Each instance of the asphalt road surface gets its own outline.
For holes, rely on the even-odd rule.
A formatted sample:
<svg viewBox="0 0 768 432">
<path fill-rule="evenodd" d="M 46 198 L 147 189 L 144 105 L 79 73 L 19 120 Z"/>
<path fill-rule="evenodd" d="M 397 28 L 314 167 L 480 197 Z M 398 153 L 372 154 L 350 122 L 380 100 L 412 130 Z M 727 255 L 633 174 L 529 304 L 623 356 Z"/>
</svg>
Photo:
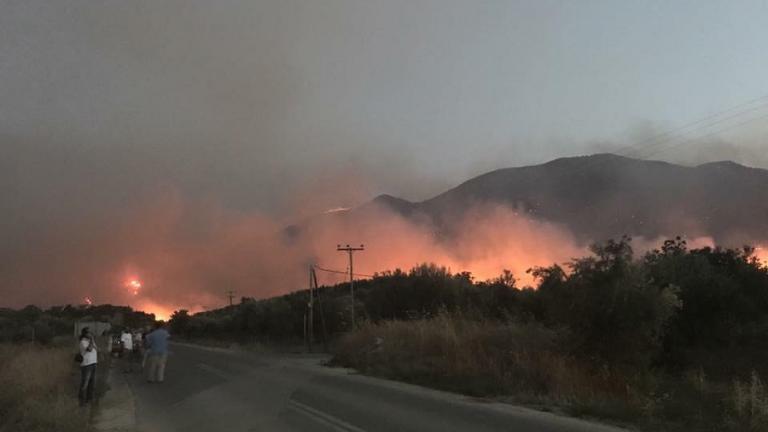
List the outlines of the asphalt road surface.
<svg viewBox="0 0 768 432">
<path fill-rule="evenodd" d="M 347 432 L 374 431 L 463 431 L 574 432 L 615 432 L 619 429 L 503 404 L 474 401 L 466 397 L 406 384 L 362 376 L 343 369 L 322 367 L 318 356 L 271 355 L 203 348 L 187 345 L 173 344 L 169 356 L 165 382 L 161 384 L 145 383 L 140 373 L 129 374 L 128 381 L 135 398 L 137 427 L 142 432 L 182 431 L 186 432 L 209 431 L 245 432 L 264 431 L 342 431 Z"/>
</svg>

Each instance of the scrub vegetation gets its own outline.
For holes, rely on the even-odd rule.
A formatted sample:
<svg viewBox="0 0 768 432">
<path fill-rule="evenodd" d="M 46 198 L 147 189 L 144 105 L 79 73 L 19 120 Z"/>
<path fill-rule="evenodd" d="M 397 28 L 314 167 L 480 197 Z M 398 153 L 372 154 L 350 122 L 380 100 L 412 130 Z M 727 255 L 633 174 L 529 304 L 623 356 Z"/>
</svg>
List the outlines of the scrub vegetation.
<svg viewBox="0 0 768 432">
<path fill-rule="evenodd" d="M 139 311 L 135 311 L 129 307 L 105 304 L 96 306 L 84 305 L 76 305 L 54 306 L 44 310 L 31 304 L 19 310 L 0 308 L 0 342 L 27 343 L 33 342 L 42 345 L 49 345 L 58 337 L 69 336 L 73 335 L 73 326 L 76 321 L 98 321 L 111 323 L 113 330 L 117 331 L 124 327 L 135 328 L 149 327 L 155 320 L 154 315 Z"/>
<path fill-rule="evenodd" d="M 319 289 L 319 320 L 314 326 L 330 336 L 335 365 L 354 367 L 362 372 L 485 397 L 493 397 L 581 416 L 602 418 L 635 425 L 648 430 L 768 431 L 768 391 L 762 379 L 768 375 L 768 269 L 755 257 L 752 249 L 689 248 L 683 239 L 668 240 L 659 248 L 636 258 L 628 238 L 593 245 L 591 255 L 560 265 L 531 269 L 536 286 L 518 287 L 516 278 L 508 271 L 492 281 L 475 281 L 470 273 L 456 273 L 429 263 L 410 270 L 389 272 L 355 283 L 358 327 L 350 326 L 348 284 Z M 301 340 L 308 296 L 306 291 L 264 300 L 245 299 L 238 305 L 194 315 L 178 310 L 170 324 L 179 336 L 248 342 Z"/>
<path fill-rule="evenodd" d="M 76 397 L 78 372 L 72 358 L 74 351 L 74 343 L 56 346 L 44 346 L 30 343 L 18 344 L 2 343 L 0 347 L 0 432 L 21 431 L 60 431 L 65 432 L 88 431 L 89 410 L 80 408 Z"/>
<path fill-rule="evenodd" d="M 115 321 L 117 316 L 122 324 L 138 325 L 152 323 L 154 316 L 134 311 L 127 307 L 107 305 L 93 306 L 68 306 L 53 307 L 43 310 L 35 306 L 28 306 L 20 310 L 0 309 L 0 432 L 22 431 L 27 432 L 43 431 L 72 432 L 86 432 L 90 430 L 90 418 L 95 413 L 92 409 L 78 407 L 77 392 L 80 375 L 78 364 L 73 361 L 78 348 L 73 333 L 74 322 L 78 320 Z M 108 352 L 109 336 L 99 336 L 97 341 L 99 348 L 99 365 L 97 370 L 96 389 L 97 399 L 107 391 L 106 377 L 111 358 Z"/>
</svg>

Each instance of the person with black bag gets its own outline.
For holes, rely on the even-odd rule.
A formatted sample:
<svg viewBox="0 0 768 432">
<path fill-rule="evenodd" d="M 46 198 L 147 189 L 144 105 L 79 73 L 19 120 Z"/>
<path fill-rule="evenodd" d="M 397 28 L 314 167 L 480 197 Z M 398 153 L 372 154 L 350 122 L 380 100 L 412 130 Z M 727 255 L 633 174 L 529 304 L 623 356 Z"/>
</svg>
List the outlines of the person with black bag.
<svg viewBox="0 0 768 432">
<path fill-rule="evenodd" d="M 93 400 L 97 360 L 97 348 L 95 340 L 89 328 L 85 326 L 81 332 L 79 343 L 79 353 L 75 356 L 75 360 L 80 362 L 81 377 L 78 395 L 80 406 L 84 406 Z"/>
</svg>

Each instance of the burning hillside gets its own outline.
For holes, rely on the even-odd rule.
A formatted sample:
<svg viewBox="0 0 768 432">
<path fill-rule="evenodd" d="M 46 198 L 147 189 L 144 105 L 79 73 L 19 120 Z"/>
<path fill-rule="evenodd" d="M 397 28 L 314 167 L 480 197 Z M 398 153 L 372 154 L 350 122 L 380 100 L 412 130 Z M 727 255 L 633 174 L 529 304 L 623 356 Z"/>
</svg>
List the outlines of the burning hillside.
<svg viewBox="0 0 768 432">
<path fill-rule="evenodd" d="M 733 194 L 725 201 L 723 188 L 680 189 L 695 182 L 671 176 L 675 172 L 686 178 L 720 167 L 688 168 L 653 162 L 618 160 L 631 180 L 616 176 L 619 168 L 601 158 L 572 160 L 573 165 L 593 160 L 580 183 L 560 184 L 565 169 L 563 161 L 482 176 L 430 200 L 414 204 L 388 197 L 352 209 L 340 208 L 312 217 L 286 231 L 291 218 L 277 218 L 254 212 L 233 211 L 208 201 L 194 201 L 172 191 L 100 219 L 88 221 L 90 228 L 86 237 L 73 227 L 59 227 L 41 243 L 15 258 L 10 281 L 12 304 L 38 303 L 42 297 L 51 303 L 76 303 L 85 296 L 97 303 L 129 304 L 167 317 L 174 309 L 185 308 L 197 311 L 221 306 L 226 302 L 225 291 L 233 290 L 236 296 L 266 297 L 306 287 L 308 265 L 317 264 L 342 273 L 324 273 L 322 283 L 341 282 L 347 267 L 346 256 L 335 250 L 336 243 L 364 243 L 367 249 L 356 257 L 355 272 L 363 275 L 430 262 L 449 267 L 453 272 L 468 271 L 480 280 L 496 277 L 508 268 L 522 284 L 529 283 L 527 268 L 562 263 L 586 254 L 589 242 L 627 233 L 634 236 L 637 251 L 658 247 L 663 238 L 686 233 L 691 247 L 711 245 L 733 239 L 760 239 L 758 228 L 766 222 L 759 215 L 768 213 L 757 186 L 767 172 L 742 168 L 728 168 L 729 187 L 751 192 L 753 196 Z M 722 223 L 725 209 L 733 217 Z M 660 180 L 657 170 L 665 172 Z"/>
</svg>

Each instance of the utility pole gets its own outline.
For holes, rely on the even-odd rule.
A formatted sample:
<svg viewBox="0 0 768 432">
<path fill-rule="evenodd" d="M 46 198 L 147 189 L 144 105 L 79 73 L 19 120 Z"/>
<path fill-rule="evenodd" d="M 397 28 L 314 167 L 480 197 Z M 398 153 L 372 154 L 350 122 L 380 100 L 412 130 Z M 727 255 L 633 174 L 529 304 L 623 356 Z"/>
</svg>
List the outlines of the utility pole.
<svg viewBox="0 0 768 432">
<path fill-rule="evenodd" d="M 355 311 L 354 304 L 355 306 L 354 295 L 354 284 L 353 261 L 353 253 L 357 251 L 363 251 L 365 246 L 361 244 L 359 247 L 352 247 L 348 244 L 344 247 L 340 246 L 342 245 L 337 245 L 337 251 L 344 251 L 348 253 L 349 259 L 349 274 L 350 282 L 351 304 L 351 322 L 353 329 L 355 326 Z"/>
<path fill-rule="evenodd" d="M 308 348 L 309 352 L 312 352 L 314 339 L 314 290 L 315 288 L 313 283 L 314 267 L 313 265 L 310 265 L 309 270 L 309 290 L 308 313 L 308 320 L 307 324 L 308 330 Z"/>
<path fill-rule="evenodd" d="M 226 293 L 229 300 L 229 305 L 232 306 L 233 306 L 234 292 L 233 290 L 227 290 Z"/>
<path fill-rule="evenodd" d="M 318 291 L 319 286 L 318 284 L 316 271 L 314 265 L 311 269 L 311 276 L 314 288 L 315 288 L 318 307 L 319 307 L 320 319 L 322 328 L 324 351 L 329 353 L 328 346 L 328 335 L 326 325 L 321 298 Z"/>
</svg>

